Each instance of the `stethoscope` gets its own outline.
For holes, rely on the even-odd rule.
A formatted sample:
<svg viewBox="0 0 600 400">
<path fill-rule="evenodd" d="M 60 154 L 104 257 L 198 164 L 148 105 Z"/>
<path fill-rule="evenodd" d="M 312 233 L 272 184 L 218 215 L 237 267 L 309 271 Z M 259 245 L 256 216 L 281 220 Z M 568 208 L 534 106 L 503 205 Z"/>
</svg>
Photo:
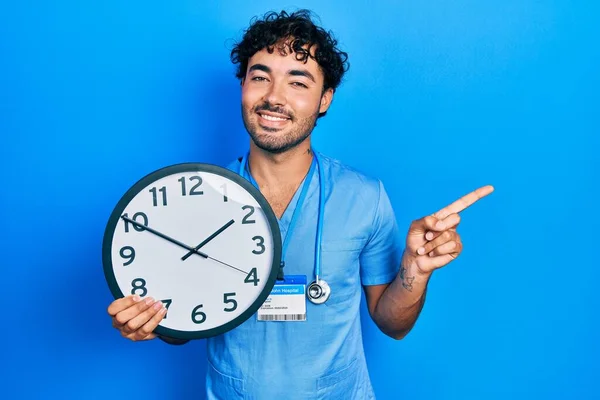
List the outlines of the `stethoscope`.
<svg viewBox="0 0 600 400">
<path fill-rule="evenodd" d="M 321 304 L 328 300 L 332 290 L 325 280 L 320 279 L 321 271 L 321 249 L 323 218 L 325 197 L 324 194 L 323 173 L 317 152 L 313 151 L 313 160 L 300 193 L 283 245 L 281 265 L 283 269 L 285 255 L 289 241 L 288 239 L 293 231 L 297 218 L 307 193 L 315 168 L 318 168 L 319 188 L 319 202 L 317 226 L 317 230 L 315 244 L 315 280 L 309 284 L 306 293 L 308 300 L 315 304 Z M 240 166 L 239 174 L 248 180 L 258 189 L 258 184 L 249 173 L 248 158 L 248 153 L 243 156 Z"/>
</svg>

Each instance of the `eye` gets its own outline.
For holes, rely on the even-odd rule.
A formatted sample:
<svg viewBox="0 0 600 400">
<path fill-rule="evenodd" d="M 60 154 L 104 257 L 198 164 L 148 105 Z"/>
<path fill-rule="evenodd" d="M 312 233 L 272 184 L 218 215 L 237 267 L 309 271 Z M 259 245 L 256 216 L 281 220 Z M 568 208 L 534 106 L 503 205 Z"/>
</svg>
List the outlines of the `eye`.
<svg viewBox="0 0 600 400">
<path fill-rule="evenodd" d="M 308 86 L 300 82 L 292 82 L 292 85 L 299 87 L 306 88 L 308 88 Z"/>
<path fill-rule="evenodd" d="M 253 81 L 265 81 L 268 80 L 264 77 L 260 76 L 256 76 L 251 79 Z"/>
</svg>

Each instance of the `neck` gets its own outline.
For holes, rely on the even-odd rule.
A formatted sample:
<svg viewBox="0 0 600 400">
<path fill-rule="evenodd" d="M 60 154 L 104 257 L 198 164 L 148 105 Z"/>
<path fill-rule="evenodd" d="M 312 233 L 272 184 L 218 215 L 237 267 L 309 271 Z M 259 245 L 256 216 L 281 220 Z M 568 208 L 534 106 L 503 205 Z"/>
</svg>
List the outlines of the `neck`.
<svg viewBox="0 0 600 400">
<path fill-rule="evenodd" d="M 309 170 L 313 157 L 312 151 L 310 145 L 310 141 L 307 139 L 296 147 L 280 154 L 273 154 L 259 148 L 251 141 L 250 145 L 249 164 L 252 175 L 260 187 L 276 187 L 285 184 L 296 183 L 302 180 Z"/>
</svg>

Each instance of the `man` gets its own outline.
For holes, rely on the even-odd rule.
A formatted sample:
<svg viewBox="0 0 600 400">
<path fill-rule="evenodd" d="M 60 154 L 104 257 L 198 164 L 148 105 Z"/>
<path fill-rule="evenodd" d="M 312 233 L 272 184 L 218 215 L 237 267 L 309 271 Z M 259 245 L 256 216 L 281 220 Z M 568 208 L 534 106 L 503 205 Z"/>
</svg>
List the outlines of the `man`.
<svg viewBox="0 0 600 400">
<path fill-rule="evenodd" d="M 289 240 L 284 273 L 314 278 L 316 224 L 319 207 L 319 176 L 323 177 L 325 201 L 321 246 L 321 275 L 331 287 L 331 297 L 323 304 L 306 303 L 307 320 L 303 322 L 265 322 L 253 317 L 229 332 L 207 340 L 208 357 L 207 394 L 209 399 L 262 398 L 311 399 L 316 398 L 365 399 L 374 397 L 367 370 L 362 342 L 359 311 L 361 288 L 365 291 L 370 316 L 383 333 L 400 340 L 411 330 L 424 304 L 427 283 L 433 271 L 449 263 L 462 252 L 462 244 L 456 228 L 460 220 L 458 213 L 494 189 L 490 186 L 481 188 L 433 214 L 412 222 L 404 245 L 401 239 L 392 207 L 381 183 L 311 149 L 311 134 L 318 118 L 326 114 L 347 66 L 347 55 L 336 48 L 337 43 L 326 31 L 314 25 L 307 10 L 294 13 L 271 13 L 253 23 L 232 52 L 232 61 L 239 65 L 237 76 L 241 80 L 243 121 L 251 139 L 247 166 L 237 160 L 227 167 L 237 172 L 242 168 L 256 183 L 277 216 L 283 239 Z M 149 303 L 130 296 L 115 301 L 107 308 L 115 327 L 130 340 L 146 340 L 156 338 L 152 332 L 164 315 L 161 302 Z M 320 160 L 317 172 L 311 176 L 307 174 L 316 156 Z M 289 223 L 297 208 L 299 218 L 292 231 Z M 300 188 L 308 184 L 305 198 L 299 199 Z M 176 343 L 173 339 L 161 338 L 167 342 Z"/>
</svg>

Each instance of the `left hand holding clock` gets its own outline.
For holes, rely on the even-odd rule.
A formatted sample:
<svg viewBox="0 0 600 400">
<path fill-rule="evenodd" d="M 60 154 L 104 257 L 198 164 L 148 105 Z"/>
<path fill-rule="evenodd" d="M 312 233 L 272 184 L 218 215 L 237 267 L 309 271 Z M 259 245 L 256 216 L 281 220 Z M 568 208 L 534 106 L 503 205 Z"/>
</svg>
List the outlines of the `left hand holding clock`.
<svg viewBox="0 0 600 400">
<path fill-rule="evenodd" d="M 420 272 L 424 274 L 429 274 L 435 270 L 446 265 L 458 257 L 463 247 L 460 236 L 456 230 L 460 220 L 459 213 L 479 200 L 493 192 L 494 188 L 488 184 L 476 190 L 459 199 L 446 207 L 429 216 L 413 221 L 409 229 L 406 241 L 406 250 L 403 258 L 403 263 L 415 264 Z"/>
</svg>

